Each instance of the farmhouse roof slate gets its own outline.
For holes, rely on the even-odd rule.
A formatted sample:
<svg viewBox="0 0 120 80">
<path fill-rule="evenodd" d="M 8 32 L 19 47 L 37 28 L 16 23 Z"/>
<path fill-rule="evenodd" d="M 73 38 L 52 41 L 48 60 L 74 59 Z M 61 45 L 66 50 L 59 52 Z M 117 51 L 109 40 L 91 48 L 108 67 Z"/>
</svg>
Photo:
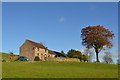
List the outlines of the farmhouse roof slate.
<svg viewBox="0 0 120 80">
<path fill-rule="evenodd" d="M 52 54 L 53 54 L 59 57 L 66 57 L 59 52 L 50 50 L 49 49 L 49 53 Z"/>
<path fill-rule="evenodd" d="M 32 45 L 33 46 L 40 48 L 46 49 L 48 48 L 43 45 L 43 44 L 32 41 L 27 39 L 26 42 Z"/>
<path fill-rule="evenodd" d="M 51 50 L 48 50 L 50 54 L 55 54 L 55 52 Z"/>
</svg>

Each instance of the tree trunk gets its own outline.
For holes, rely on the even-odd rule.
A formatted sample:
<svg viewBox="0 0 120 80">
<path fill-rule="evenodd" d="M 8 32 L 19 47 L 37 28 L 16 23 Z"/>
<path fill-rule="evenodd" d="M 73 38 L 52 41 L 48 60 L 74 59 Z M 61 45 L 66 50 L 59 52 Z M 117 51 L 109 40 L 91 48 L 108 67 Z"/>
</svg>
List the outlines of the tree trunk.
<svg viewBox="0 0 120 80">
<path fill-rule="evenodd" d="M 96 55 L 96 59 L 97 61 L 95 62 L 100 62 L 98 57 L 98 53 L 99 53 L 97 48 L 95 48 Z"/>
</svg>

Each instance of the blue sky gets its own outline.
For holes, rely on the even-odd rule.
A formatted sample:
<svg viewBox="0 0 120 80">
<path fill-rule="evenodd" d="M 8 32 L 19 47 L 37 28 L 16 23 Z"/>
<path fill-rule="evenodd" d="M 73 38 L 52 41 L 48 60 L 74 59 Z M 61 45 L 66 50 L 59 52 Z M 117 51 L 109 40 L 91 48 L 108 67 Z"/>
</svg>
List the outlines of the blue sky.
<svg viewBox="0 0 120 80">
<path fill-rule="evenodd" d="M 115 38 L 113 40 L 114 45 L 112 49 L 108 50 L 113 53 L 117 53 L 118 51 L 118 3 L 112 2 L 105 2 L 107 3 L 99 2 L 77 2 L 79 3 L 73 2 L 63 2 L 65 3 L 59 2 L 60 3 L 52 2 L 45 2 L 47 3 L 42 2 L 32 3 L 28 2 L 20 3 L 22 2 L 11 3 L 13 2 L 7 3 L 8 2 L 3 2 L 2 5 L 2 51 L 5 52 L 11 51 L 18 54 L 19 52 L 19 48 L 26 39 L 28 39 L 32 40 L 36 42 L 41 42 L 46 45 L 49 49 L 57 51 L 61 51 L 62 50 L 66 52 L 71 49 L 81 50 L 86 48 L 85 47 L 81 45 L 81 39 L 80 37 L 81 33 L 81 29 L 90 25 L 102 25 L 106 28 L 107 28 L 115 34 Z"/>
</svg>

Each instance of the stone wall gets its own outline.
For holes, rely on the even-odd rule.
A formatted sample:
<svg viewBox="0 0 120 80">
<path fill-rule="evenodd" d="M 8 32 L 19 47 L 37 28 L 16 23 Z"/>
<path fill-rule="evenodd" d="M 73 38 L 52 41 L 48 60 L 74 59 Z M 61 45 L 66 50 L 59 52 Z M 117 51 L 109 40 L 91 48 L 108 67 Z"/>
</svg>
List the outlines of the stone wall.
<svg viewBox="0 0 120 80">
<path fill-rule="evenodd" d="M 20 48 L 20 56 L 24 56 L 30 59 L 30 60 L 34 60 L 34 50 L 33 46 L 29 44 L 26 42 L 24 43 L 23 44 Z"/>
<path fill-rule="evenodd" d="M 42 60 L 43 60 L 46 58 L 44 57 L 48 57 L 48 50 L 42 49 L 43 48 L 38 48 L 36 47 L 34 51 L 35 54 L 33 55 L 37 56 Z"/>
<path fill-rule="evenodd" d="M 55 61 L 65 61 L 76 62 L 80 62 L 80 60 L 76 58 L 55 58 L 54 62 Z"/>
</svg>

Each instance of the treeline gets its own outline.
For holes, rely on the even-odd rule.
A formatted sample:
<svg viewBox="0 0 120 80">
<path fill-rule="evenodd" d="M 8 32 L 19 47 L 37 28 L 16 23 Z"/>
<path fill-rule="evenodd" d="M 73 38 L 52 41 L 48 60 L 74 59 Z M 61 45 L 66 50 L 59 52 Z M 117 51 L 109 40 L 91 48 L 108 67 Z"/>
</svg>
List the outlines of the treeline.
<svg viewBox="0 0 120 80">
<path fill-rule="evenodd" d="M 88 55 L 82 54 L 81 51 L 76 50 L 72 49 L 70 50 L 66 53 L 63 52 L 65 51 L 61 51 L 61 54 L 65 56 L 65 57 L 72 58 L 77 58 L 81 61 L 88 62 L 89 58 L 88 60 Z"/>
<path fill-rule="evenodd" d="M 85 62 L 92 62 L 94 56 L 94 52 L 91 51 L 87 49 L 86 48 L 85 53 L 83 53 L 80 51 L 73 49 L 69 50 L 66 54 L 64 51 L 60 51 L 62 52 L 60 53 L 66 57 L 71 58 L 77 58 L 81 61 L 80 62 L 84 61 Z M 113 53 L 107 52 L 103 53 L 105 54 L 102 58 L 104 63 L 110 64 L 113 63 L 112 54 Z"/>
</svg>

